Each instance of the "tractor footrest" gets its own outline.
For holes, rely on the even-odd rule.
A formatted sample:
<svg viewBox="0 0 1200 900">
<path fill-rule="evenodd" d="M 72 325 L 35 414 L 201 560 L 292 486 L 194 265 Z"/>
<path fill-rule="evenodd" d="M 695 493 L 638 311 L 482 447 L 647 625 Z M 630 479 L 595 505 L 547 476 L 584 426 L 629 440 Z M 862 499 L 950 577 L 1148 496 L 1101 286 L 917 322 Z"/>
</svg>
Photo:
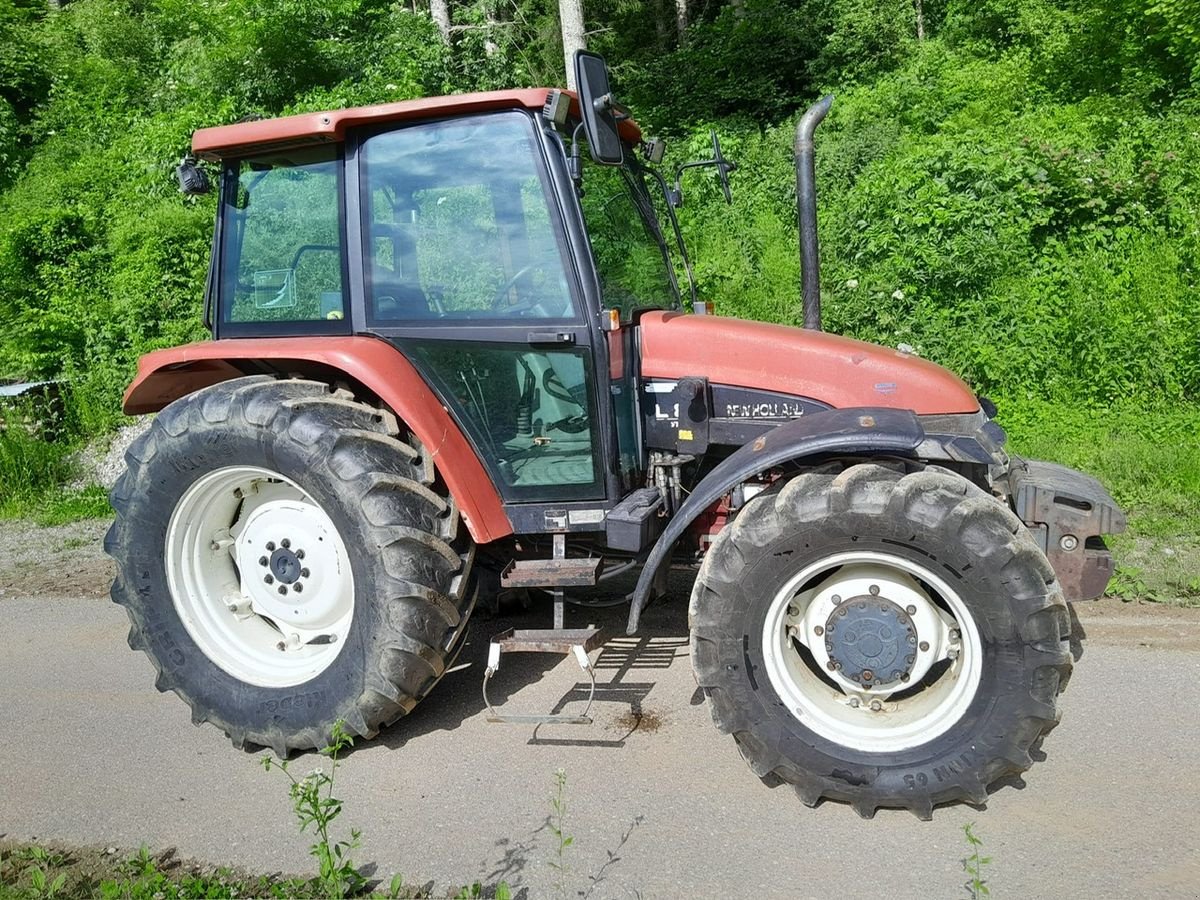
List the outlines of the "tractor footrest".
<svg viewBox="0 0 1200 900">
<path fill-rule="evenodd" d="M 597 576 L 602 560 L 598 558 L 573 558 L 575 559 L 524 560 L 512 562 L 506 567 L 501 576 L 501 586 L 505 589 L 543 587 L 573 587 L 594 586 L 598 580 Z"/>
<path fill-rule="evenodd" d="M 603 644 L 604 636 L 599 628 L 581 629 L 510 629 L 493 637 L 489 647 L 488 662 L 483 681 L 483 697 L 489 713 L 486 722 L 505 724 L 567 724 L 590 725 L 593 721 L 589 716 L 595 693 L 595 673 L 587 653 Z M 488 684 L 499 668 L 502 652 L 531 652 L 573 655 L 590 682 L 586 708 L 582 714 L 500 714 L 493 706 L 488 696 Z"/>
</svg>

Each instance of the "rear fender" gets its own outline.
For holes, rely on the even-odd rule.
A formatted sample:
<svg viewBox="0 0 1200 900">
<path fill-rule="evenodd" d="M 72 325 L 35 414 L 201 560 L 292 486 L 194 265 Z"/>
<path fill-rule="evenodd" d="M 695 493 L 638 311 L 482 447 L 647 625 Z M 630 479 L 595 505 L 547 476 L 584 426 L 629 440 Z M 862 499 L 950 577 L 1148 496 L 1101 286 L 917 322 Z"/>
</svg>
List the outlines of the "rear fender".
<svg viewBox="0 0 1200 900">
<path fill-rule="evenodd" d="M 696 485 L 651 550 L 634 592 L 626 633 L 634 635 L 658 570 L 666 563 L 675 543 L 701 514 L 737 485 L 782 463 L 820 454 L 880 454 L 915 457 L 926 435 L 918 418 L 912 411 L 883 408 L 860 407 L 825 410 L 805 415 L 780 426 L 741 447 L 718 465 Z"/>
<path fill-rule="evenodd" d="M 208 341 L 149 353 L 139 361 L 137 376 L 125 394 L 123 409 L 129 416 L 159 411 L 176 399 L 213 384 L 248 374 L 270 372 L 348 381 L 376 395 L 431 451 L 435 466 L 455 500 L 473 538 L 482 544 L 513 533 L 500 496 L 469 441 L 406 357 L 386 340 L 362 336 L 331 337 L 321 336 Z"/>
</svg>

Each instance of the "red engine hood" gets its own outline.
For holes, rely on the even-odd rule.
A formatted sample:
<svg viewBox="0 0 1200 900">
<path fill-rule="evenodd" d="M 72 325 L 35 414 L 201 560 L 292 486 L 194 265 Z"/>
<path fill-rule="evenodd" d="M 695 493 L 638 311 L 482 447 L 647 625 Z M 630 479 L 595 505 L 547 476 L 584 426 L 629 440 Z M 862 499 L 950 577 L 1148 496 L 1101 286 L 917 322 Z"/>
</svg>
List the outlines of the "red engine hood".
<svg viewBox="0 0 1200 900">
<path fill-rule="evenodd" d="M 652 312 L 641 317 L 641 368 L 643 377 L 666 378 L 702 376 L 715 383 L 757 388 L 811 398 L 835 407 L 872 406 L 908 409 L 920 414 L 972 413 L 980 409 L 976 396 L 961 379 L 938 365 L 899 351 L 827 333 L 745 320 L 670 312 Z"/>
</svg>

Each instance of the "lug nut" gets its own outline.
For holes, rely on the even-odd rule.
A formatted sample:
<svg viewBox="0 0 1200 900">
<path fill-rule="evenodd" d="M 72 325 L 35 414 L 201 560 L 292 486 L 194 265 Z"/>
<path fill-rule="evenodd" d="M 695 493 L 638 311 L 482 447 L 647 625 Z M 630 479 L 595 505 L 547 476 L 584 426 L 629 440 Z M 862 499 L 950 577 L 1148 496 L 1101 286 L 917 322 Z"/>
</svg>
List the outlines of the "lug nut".
<svg viewBox="0 0 1200 900">
<path fill-rule="evenodd" d="M 307 567 L 300 569 L 300 577 L 306 578 L 310 576 L 310 571 Z"/>
<path fill-rule="evenodd" d="M 298 549 L 294 552 L 297 559 L 304 560 L 305 556 L 303 549 Z"/>
<path fill-rule="evenodd" d="M 281 641 L 276 644 L 277 650 L 281 651 L 286 651 L 286 642 Z"/>
<path fill-rule="evenodd" d="M 824 628 L 819 625 L 814 627 L 814 635 L 820 636 L 824 634 Z"/>
<path fill-rule="evenodd" d="M 956 629 L 951 629 L 949 632 L 949 636 L 950 640 L 955 641 L 960 639 L 960 632 Z"/>
<path fill-rule="evenodd" d="M 1076 536 L 1068 534 L 1061 537 L 1060 542 L 1059 541 L 1061 549 L 1068 552 L 1074 551 L 1078 546 L 1078 539 Z"/>
<path fill-rule="evenodd" d="M 916 614 L 917 610 L 916 606 L 911 604 L 906 607 L 907 614 L 911 616 Z"/>
<path fill-rule="evenodd" d="M 285 549 L 290 548 L 291 544 L 290 539 L 286 538 L 283 538 L 280 543 L 281 547 Z"/>
<path fill-rule="evenodd" d="M 303 584 L 298 582 L 293 585 L 293 590 L 298 593 L 303 591 Z"/>
<path fill-rule="evenodd" d="M 871 711 L 877 712 L 882 709 L 882 705 L 881 700 L 875 699 L 871 701 L 870 706 Z"/>
<path fill-rule="evenodd" d="M 869 592 L 872 596 L 876 596 L 880 593 L 880 589 L 878 585 L 873 584 L 869 586 Z"/>
<path fill-rule="evenodd" d="M 798 615 L 798 608 L 792 604 L 787 607 L 787 615 L 793 617 Z"/>
<path fill-rule="evenodd" d="M 227 606 L 228 610 L 235 613 L 239 610 L 239 605 L 235 603 L 229 603 Z"/>
<path fill-rule="evenodd" d="M 288 589 L 286 585 L 281 584 L 278 588 L 278 592 L 282 595 L 286 595 L 288 593 Z"/>
<path fill-rule="evenodd" d="M 265 567 L 269 565 L 269 558 L 265 556 L 261 556 L 259 560 L 259 565 Z"/>
<path fill-rule="evenodd" d="M 925 641 L 921 641 L 919 645 L 919 649 L 923 652 L 929 651 L 930 647 L 929 643 Z"/>
<path fill-rule="evenodd" d="M 842 603 L 842 598 L 839 594 L 835 594 L 830 598 L 833 604 L 837 605 Z"/>
<path fill-rule="evenodd" d="M 831 671 L 835 671 L 837 667 L 836 661 L 830 660 L 826 664 L 826 668 Z"/>
<path fill-rule="evenodd" d="M 860 700 L 856 697 L 851 697 L 849 700 L 849 706 L 852 708 L 858 708 L 860 705 Z"/>
<path fill-rule="evenodd" d="M 273 583 L 275 578 L 270 574 L 264 575 L 264 582 L 269 585 Z"/>
<path fill-rule="evenodd" d="M 959 655 L 959 650 L 953 648 L 948 651 L 947 655 L 950 660 L 956 660 Z"/>
<path fill-rule="evenodd" d="M 268 551 L 273 551 L 277 548 L 273 541 L 268 541 L 265 546 Z"/>
</svg>

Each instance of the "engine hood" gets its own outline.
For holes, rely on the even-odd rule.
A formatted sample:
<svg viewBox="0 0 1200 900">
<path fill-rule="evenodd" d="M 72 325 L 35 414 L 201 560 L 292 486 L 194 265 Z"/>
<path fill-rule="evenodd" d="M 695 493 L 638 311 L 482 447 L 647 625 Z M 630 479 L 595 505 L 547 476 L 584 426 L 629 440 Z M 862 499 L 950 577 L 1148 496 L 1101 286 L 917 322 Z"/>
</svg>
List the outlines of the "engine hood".
<svg viewBox="0 0 1200 900">
<path fill-rule="evenodd" d="M 940 366 L 901 351 L 827 333 L 746 320 L 671 312 L 650 312 L 640 319 L 642 377 L 672 379 L 700 375 L 713 383 L 755 388 L 809 398 L 836 407 L 872 406 L 908 409 L 920 415 L 974 413 L 980 408 L 976 396 L 962 379 Z"/>
</svg>

